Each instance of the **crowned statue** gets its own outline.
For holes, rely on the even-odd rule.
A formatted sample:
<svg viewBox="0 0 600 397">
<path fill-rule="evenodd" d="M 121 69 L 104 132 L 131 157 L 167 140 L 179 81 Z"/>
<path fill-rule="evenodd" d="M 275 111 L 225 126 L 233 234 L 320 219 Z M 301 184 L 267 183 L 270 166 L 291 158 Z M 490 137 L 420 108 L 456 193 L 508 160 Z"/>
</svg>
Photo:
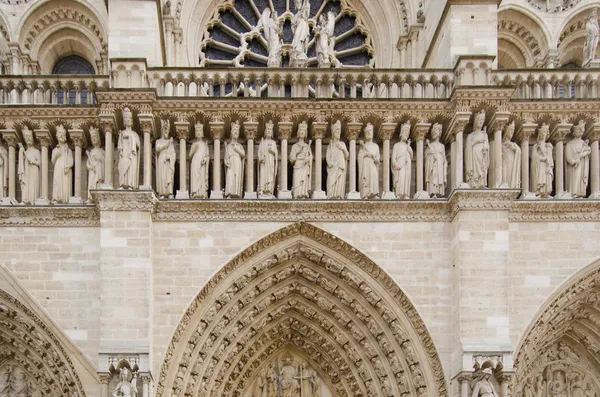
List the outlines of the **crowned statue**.
<svg viewBox="0 0 600 397">
<path fill-rule="evenodd" d="M 56 134 L 58 142 L 57 146 L 53 149 L 51 161 L 54 166 L 52 202 L 58 204 L 64 204 L 68 203 L 69 199 L 72 195 L 72 187 L 74 160 L 72 151 L 69 147 L 67 141 L 67 134 L 66 129 L 61 125 L 56 126 Z"/>
<path fill-rule="evenodd" d="M 105 151 L 101 147 L 101 141 L 100 134 L 97 128 L 93 127 L 90 127 L 90 133 L 92 145 L 92 149 L 87 151 L 87 158 L 86 167 L 88 171 L 88 203 L 91 203 L 91 197 L 90 190 L 99 189 L 104 181 L 105 167 Z"/>
<path fill-rule="evenodd" d="M 487 187 L 487 179 L 490 162 L 489 152 L 490 148 L 487 133 L 487 129 L 484 125 L 486 116 L 485 110 L 482 110 L 474 115 L 473 130 L 467 137 L 465 147 L 465 160 L 466 176 L 467 182 L 471 188 L 482 188 Z"/>
<path fill-rule="evenodd" d="M 123 118 L 125 129 L 120 131 L 118 141 L 118 150 L 119 160 L 118 164 L 119 184 L 119 188 L 135 189 L 139 188 L 140 141 L 139 136 L 132 128 L 133 124 L 133 116 L 129 108 L 123 108 Z"/>
<path fill-rule="evenodd" d="M 22 130 L 26 148 L 19 142 L 18 175 L 21 187 L 22 202 L 26 204 L 34 204 L 39 197 L 40 193 L 40 176 L 41 154 L 40 150 L 35 147 L 33 132 L 25 126 Z"/>
<path fill-rule="evenodd" d="M 138 393 L 137 388 L 137 379 L 136 375 L 131 372 L 132 371 L 125 367 L 120 370 L 119 377 L 119 381 L 112 393 L 112 397 L 137 397 Z"/>
</svg>

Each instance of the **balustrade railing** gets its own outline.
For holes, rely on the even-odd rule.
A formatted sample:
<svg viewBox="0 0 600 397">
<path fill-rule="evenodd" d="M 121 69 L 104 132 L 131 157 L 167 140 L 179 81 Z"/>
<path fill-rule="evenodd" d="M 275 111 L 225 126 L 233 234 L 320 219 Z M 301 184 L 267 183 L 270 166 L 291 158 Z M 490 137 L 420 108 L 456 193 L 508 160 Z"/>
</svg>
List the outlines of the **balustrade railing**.
<svg viewBox="0 0 600 397">
<path fill-rule="evenodd" d="M 492 71 L 492 81 L 494 85 L 509 86 L 514 86 L 516 89 L 512 99 L 595 99 L 600 98 L 600 70 L 582 69 L 536 69 L 534 70 L 496 70 Z"/>
<path fill-rule="evenodd" d="M 70 105 L 89 105 L 96 104 L 95 93 L 98 88 L 109 88 L 109 76 L 95 75 L 25 75 L 21 76 L 11 75 L 0 76 L 0 104 L 47 104 Z"/>
</svg>

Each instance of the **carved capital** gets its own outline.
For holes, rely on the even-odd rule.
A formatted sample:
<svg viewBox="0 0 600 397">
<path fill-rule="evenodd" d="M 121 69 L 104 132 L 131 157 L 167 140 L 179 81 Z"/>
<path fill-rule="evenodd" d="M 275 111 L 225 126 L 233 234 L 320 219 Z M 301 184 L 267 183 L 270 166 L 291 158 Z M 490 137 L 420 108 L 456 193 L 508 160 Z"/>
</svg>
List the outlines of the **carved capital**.
<svg viewBox="0 0 600 397">
<path fill-rule="evenodd" d="M 53 146 L 54 144 L 54 140 L 49 130 L 45 129 L 36 129 L 38 130 L 34 130 L 35 137 L 36 137 L 42 147 L 46 147 L 48 148 Z"/>
<path fill-rule="evenodd" d="M 257 135 L 258 127 L 258 122 L 254 121 L 244 121 L 243 123 L 245 136 L 247 140 L 252 139 L 252 140 L 256 139 Z"/>
<path fill-rule="evenodd" d="M 588 138 L 591 141 L 589 142 L 594 142 L 600 140 L 600 123 L 594 123 L 591 128 L 589 133 Z"/>
<path fill-rule="evenodd" d="M 74 146 L 76 146 L 82 148 L 87 145 L 86 144 L 86 140 L 85 135 L 83 130 L 79 129 L 70 129 L 69 134 L 70 138 Z"/>
<path fill-rule="evenodd" d="M 189 129 L 190 123 L 188 122 L 179 122 L 179 121 L 174 123 L 175 125 L 176 132 L 177 138 L 181 140 L 182 139 L 187 140 L 189 137 Z"/>
<path fill-rule="evenodd" d="M 538 127 L 539 126 L 535 123 L 524 123 L 521 128 L 520 134 L 518 134 L 519 138 L 519 142 L 521 143 L 525 141 L 529 141 L 531 136 L 533 136 Z"/>
<path fill-rule="evenodd" d="M 462 133 L 463 133 L 468 123 L 468 119 L 457 119 L 459 120 L 455 120 L 451 127 L 448 131 L 448 133 L 446 141 L 449 143 L 455 141 L 456 139 L 457 134 Z"/>
<path fill-rule="evenodd" d="M 223 139 L 224 127 L 224 122 L 220 121 L 211 121 L 210 123 L 209 121 L 210 130 L 213 140 L 221 140 Z"/>
<path fill-rule="evenodd" d="M 110 382 L 112 377 L 110 373 L 106 373 L 104 372 L 102 373 L 98 373 L 100 380 L 101 384 L 108 385 Z"/>
<path fill-rule="evenodd" d="M 141 380 L 144 385 L 148 385 L 151 381 L 152 380 L 151 376 L 147 374 L 144 374 L 140 376 Z"/>
<path fill-rule="evenodd" d="M 327 128 L 328 123 L 324 122 L 313 122 L 312 127 L 312 138 L 316 140 L 317 139 L 323 139 Z"/>
<path fill-rule="evenodd" d="M 550 138 L 551 142 L 555 144 L 559 142 L 564 142 L 567 136 L 570 134 L 573 124 L 567 123 L 561 123 L 556 126 L 556 128 L 552 132 Z"/>
<path fill-rule="evenodd" d="M 17 145 L 20 141 L 16 131 L 12 129 L 6 129 L 4 130 L 0 130 L 3 139 L 9 147 L 16 147 Z"/>
<path fill-rule="evenodd" d="M 291 137 L 292 133 L 293 123 L 291 122 L 280 122 L 278 123 L 279 129 L 279 133 L 278 135 L 280 140 L 284 140 L 282 139 L 289 140 Z"/>
<path fill-rule="evenodd" d="M 348 123 L 347 130 L 347 138 L 350 140 L 354 140 L 358 139 L 359 136 L 363 126 L 362 123 L 358 123 L 352 122 L 354 123 Z"/>
<path fill-rule="evenodd" d="M 149 133 L 152 138 L 153 138 L 154 128 L 154 119 L 152 114 L 140 114 L 139 113 L 138 118 L 142 131 L 144 134 Z"/>
<path fill-rule="evenodd" d="M 382 123 L 379 133 L 379 137 L 380 141 L 384 141 L 389 140 L 392 138 L 396 128 L 396 123 L 388 122 L 386 123 Z"/>
<path fill-rule="evenodd" d="M 431 123 L 417 123 L 414 130 L 412 135 L 412 139 L 415 141 L 423 141 L 425 138 L 431 127 Z"/>
<path fill-rule="evenodd" d="M 490 121 L 490 127 L 488 133 L 492 134 L 497 131 L 503 131 L 507 124 L 510 118 L 510 112 L 496 112 Z"/>
</svg>

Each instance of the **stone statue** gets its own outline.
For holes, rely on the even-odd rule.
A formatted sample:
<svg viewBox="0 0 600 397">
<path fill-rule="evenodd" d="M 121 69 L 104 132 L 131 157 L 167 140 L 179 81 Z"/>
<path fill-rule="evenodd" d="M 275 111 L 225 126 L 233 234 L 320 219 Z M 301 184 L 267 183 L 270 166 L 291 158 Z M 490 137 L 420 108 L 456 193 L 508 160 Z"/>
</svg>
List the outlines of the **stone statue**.
<svg viewBox="0 0 600 397">
<path fill-rule="evenodd" d="M 413 151 L 410 146 L 409 133 L 410 135 L 411 123 L 409 121 L 401 125 L 400 137 L 400 141 L 394 145 L 392 155 L 391 164 L 393 176 L 393 189 L 397 198 L 404 199 L 410 198 L 411 172 L 411 167 L 413 155 Z"/>
<path fill-rule="evenodd" d="M 1 140 L 0 143 L 0 198 L 8 197 L 8 174 L 9 162 L 7 149 L 1 145 Z"/>
<path fill-rule="evenodd" d="M 199 89 L 199 96 L 202 97 L 209 97 L 209 86 L 208 82 L 204 82 L 200 84 Z"/>
<path fill-rule="evenodd" d="M 171 14 L 171 1 L 169 0 L 167 0 L 163 6 L 163 16 L 170 16 Z"/>
<path fill-rule="evenodd" d="M 245 151 L 242 145 L 238 141 L 240 130 L 240 124 L 237 120 L 231 123 L 231 141 L 225 147 L 225 153 L 224 160 L 226 172 L 225 197 L 232 198 L 239 198 L 243 197 L 243 183 L 244 165 Z"/>
<path fill-rule="evenodd" d="M 90 135 L 93 148 L 87 151 L 87 161 L 86 165 L 88 172 L 88 198 L 87 202 L 91 204 L 91 197 L 90 190 L 99 189 L 104 181 L 105 167 L 105 151 L 101 147 L 101 140 L 98 128 L 90 127 Z"/>
<path fill-rule="evenodd" d="M 269 366 L 267 380 L 267 397 L 278 397 L 278 376 L 275 367 L 274 363 L 272 362 Z"/>
<path fill-rule="evenodd" d="M 379 194 L 379 182 L 378 169 L 380 161 L 380 153 L 378 145 L 373 142 L 373 124 L 367 123 L 364 129 L 365 138 L 366 142 L 358 141 L 361 147 L 358 154 L 359 188 L 361 198 L 366 199 L 377 198 Z"/>
<path fill-rule="evenodd" d="M 267 379 L 264 368 L 263 370 L 262 368 L 254 386 L 254 391 L 253 389 L 252 397 L 267 397 L 267 391 L 268 393 L 267 384 Z"/>
<path fill-rule="evenodd" d="M 586 67 L 590 66 L 591 62 L 596 59 L 596 52 L 600 35 L 600 27 L 598 21 L 598 9 L 594 8 L 587 19 L 585 27 L 586 35 L 584 45 L 584 53 L 582 66 Z"/>
<path fill-rule="evenodd" d="M 263 11 L 262 16 L 257 25 L 256 30 L 263 28 L 264 36 L 267 42 L 268 56 L 268 67 L 281 67 L 282 63 L 282 51 L 281 51 L 283 35 L 283 30 L 281 25 L 278 20 L 278 16 L 276 12 L 272 13 L 271 9 L 267 7 Z"/>
<path fill-rule="evenodd" d="M 10 385 L 12 390 L 9 397 L 30 397 L 30 390 L 29 383 L 26 372 L 22 369 L 18 367 L 15 367 L 12 372 L 11 376 Z"/>
<path fill-rule="evenodd" d="M 52 203 L 68 203 L 69 199 L 72 195 L 72 177 L 74 162 L 72 150 L 68 147 L 67 140 L 67 133 L 63 125 L 58 125 L 56 128 L 56 134 L 58 142 L 58 145 L 53 149 L 51 161 L 54 166 Z"/>
<path fill-rule="evenodd" d="M 311 381 L 313 388 L 313 397 L 322 397 L 321 386 L 321 381 L 319 376 L 315 370 L 312 370 L 311 379 L 312 377 Z"/>
<path fill-rule="evenodd" d="M 277 144 L 273 139 L 274 125 L 273 120 L 268 120 L 265 125 L 264 137 L 262 138 L 258 148 L 259 175 L 258 192 L 261 197 L 268 198 L 274 198 L 274 194 L 276 186 L 276 182 L 278 158 Z"/>
<path fill-rule="evenodd" d="M 33 132 L 26 127 L 24 127 L 22 132 L 27 148 L 26 148 L 19 142 L 18 176 L 19 178 L 21 188 L 22 202 L 26 204 L 34 204 L 40 193 L 40 175 L 41 153 L 39 149 L 35 148 L 34 141 Z"/>
<path fill-rule="evenodd" d="M 191 198 L 198 199 L 203 199 L 208 198 L 209 182 L 208 183 L 210 154 L 208 145 L 204 139 L 204 125 L 199 122 L 195 124 L 195 141 L 191 146 L 189 157 L 191 161 L 190 166 L 190 182 Z"/>
<path fill-rule="evenodd" d="M 541 374 L 536 377 L 535 396 L 536 397 L 546 397 L 546 387 L 547 383 Z"/>
<path fill-rule="evenodd" d="M 490 161 L 489 158 L 489 151 L 490 147 L 486 130 L 488 129 L 483 126 L 485 119 L 485 110 L 482 110 L 475 114 L 472 133 L 467 136 L 465 147 L 465 154 L 466 176 L 467 182 L 471 188 L 482 188 L 487 186 L 487 178 Z"/>
<path fill-rule="evenodd" d="M 305 140 L 308 130 L 308 125 L 306 121 L 303 121 L 299 123 L 297 132 L 298 142 L 292 146 L 290 154 L 290 162 L 293 166 L 293 181 L 292 194 L 293 198 L 309 198 L 310 196 L 312 172 L 312 167 L 313 157 L 310 145 L 312 141 L 306 143 Z"/>
<path fill-rule="evenodd" d="M 319 17 L 319 22 L 316 27 L 316 55 L 319 68 L 327 68 L 331 67 L 332 59 L 335 58 L 334 48 L 335 42 L 334 34 L 335 24 L 335 14 L 330 11 L 326 14 L 322 12 Z"/>
<path fill-rule="evenodd" d="M 156 188 L 159 198 L 173 198 L 174 182 L 174 175 L 176 158 L 176 154 L 173 142 L 173 138 L 169 137 L 170 131 L 170 120 L 161 120 L 161 139 L 158 139 L 155 144 L 156 160 Z"/>
<path fill-rule="evenodd" d="M 571 397 L 585 397 L 584 391 L 584 387 L 581 375 L 575 373 L 573 376 L 570 387 L 571 387 Z"/>
<path fill-rule="evenodd" d="M 582 139 L 585 129 L 585 121 L 581 120 L 578 124 L 573 127 L 573 139 L 568 142 L 565 146 L 566 176 L 566 190 L 575 198 L 583 198 L 587 196 L 587 189 L 589 178 L 591 149 L 589 145 L 589 141 Z"/>
<path fill-rule="evenodd" d="M 279 381 L 280 385 L 281 397 L 300 397 L 299 390 L 300 385 L 297 379 L 297 372 L 295 367 L 292 361 L 292 357 L 288 355 L 284 360 L 284 364 L 281 369 L 280 374 Z"/>
<path fill-rule="evenodd" d="M 445 151 L 445 147 L 439 140 L 441 136 L 443 126 L 437 123 L 433 125 L 431 132 L 431 140 L 425 140 L 426 147 L 424 153 L 425 167 L 425 179 L 426 189 L 429 195 L 433 197 L 440 197 L 444 196 L 447 182 L 447 169 L 448 165 Z"/>
<path fill-rule="evenodd" d="M 514 121 L 506 126 L 503 136 L 502 157 L 502 180 L 509 188 L 514 189 L 519 188 L 521 184 L 521 148 L 515 143 L 511 141 L 515 130 L 515 123 Z"/>
<path fill-rule="evenodd" d="M 140 140 L 138 134 L 132 130 L 133 122 L 133 117 L 129 108 L 123 108 L 123 117 L 125 129 L 119 133 L 118 146 L 119 159 L 118 163 L 119 179 L 119 188 L 138 189 L 139 185 L 139 169 L 140 157 L 139 153 L 140 147 Z"/>
<path fill-rule="evenodd" d="M 332 138 L 330 143 L 327 148 L 326 154 L 327 172 L 327 177 L 326 194 L 329 199 L 341 199 L 345 198 L 346 179 L 349 153 L 346 147 L 346 144 L 340 140 L 341 136 L 341 130 L 342 126 L 339 120 L 332 125 Z"/>
<path fill-rule="evenodd" d="M 552 190 L 553 174 L 554 164 L 552 150 L 554 145 L 546 142 L 549 134 L 549 126 L 545 123 L 538 129 L 538 134 L 537 141 L 534 145 L 531 154 L 531 187 L 537 197 L 544 198 L 550 197 Z"/>
<path fill-rule="evenodd" d="M 112 397 L 137 397 L 138 394 L 135 381 L 136 379 L 134 375 L 132 379 L 132 372 L 127 368 L 121 368 L 119 376 L 119 381 L 117 385 L 113 390 Z"/>
<path fill-rule="evenodd" d="M 296 12 L 293 17 L 292 22 L 292 31 L 293 35 L 292 46 L 292 51 L 290 59 L 290 67 L 307 67 L 307 54 L 309 38 L 309 29 L 308 20 L 310 16 L 310 0 L 295 0 L 295 8 Z"/>
<path fill-rule="evenodd" d="M 10 395 L 10 388 L 11 372 L 11 368 L 9 365 L 5 365 L 0 371 L 0 397 L 9 397 Z"/>
<path fill-rule="evenodd" d="M 473 388 L 472 397 L 498 397 L 498 395 L 489 379 L 493 373 L 490 368 L 486 368 L 481 371 L 483 373 L 479 379 L 475 384 Z"/>
</svg>

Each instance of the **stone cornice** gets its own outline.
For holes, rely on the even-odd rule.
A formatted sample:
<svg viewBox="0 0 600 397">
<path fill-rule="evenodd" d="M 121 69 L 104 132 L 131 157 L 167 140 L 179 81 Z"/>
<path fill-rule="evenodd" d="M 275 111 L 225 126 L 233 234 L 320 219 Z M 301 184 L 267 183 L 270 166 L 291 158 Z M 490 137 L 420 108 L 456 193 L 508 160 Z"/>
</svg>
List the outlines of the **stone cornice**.
<svg viewBox="0 0 600 397">
<path fill-rule="evenodd" d="M 520 221 L 600 221 L 600 201 L 596 200 L 559 200 L 549 199 L 547 200 L 515 201 L 512 205 L 511 211 L 509 215 L 509 220 L 517 222 Z"/>
<path fill-rule="evenodd" d="M 459 189 L 453 191 L 448 201 L 450 208 L 451 218 L 453 219 L 460 211 L 469 210 L 504 210 L 509 211 L 519 194 L 520 190 L 488 189 Z"/>
<path fill-rule="evenodd" d="M 73 206 L 69 205 L 59 206 L 20 206 L 0 206 L 0 226 L 21 226 L 44 227 L 100 227 L 99 213 L 95 206 Z"/>
<path fill-rule="evenodd" d="M 91 190 L 93 201 L 97 206 L 100 211 L 154 211 L 156 205 L 158 200 L 156 195 L 153 191 L 147 190 Z"/>
</svg>

